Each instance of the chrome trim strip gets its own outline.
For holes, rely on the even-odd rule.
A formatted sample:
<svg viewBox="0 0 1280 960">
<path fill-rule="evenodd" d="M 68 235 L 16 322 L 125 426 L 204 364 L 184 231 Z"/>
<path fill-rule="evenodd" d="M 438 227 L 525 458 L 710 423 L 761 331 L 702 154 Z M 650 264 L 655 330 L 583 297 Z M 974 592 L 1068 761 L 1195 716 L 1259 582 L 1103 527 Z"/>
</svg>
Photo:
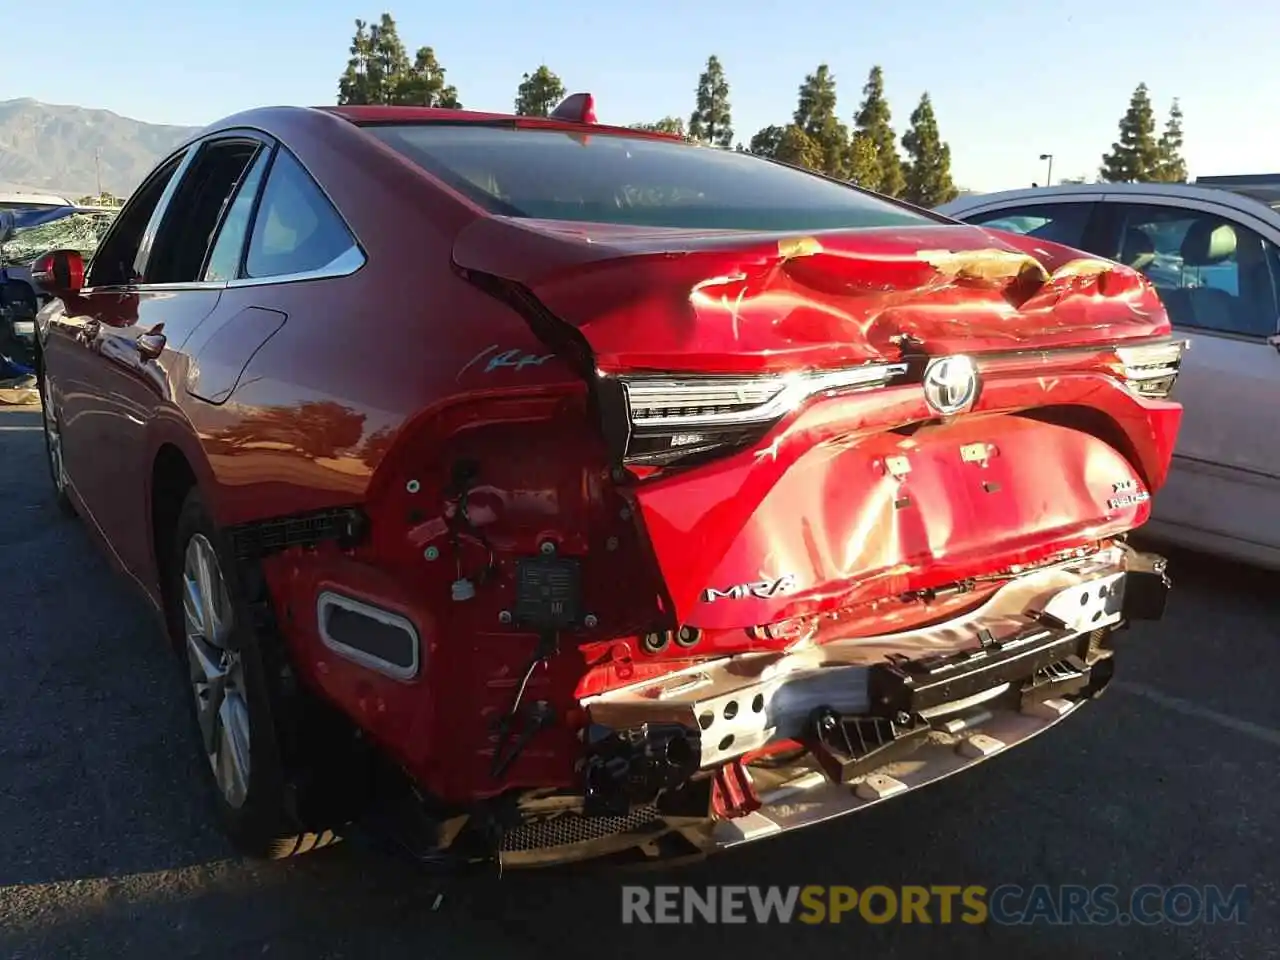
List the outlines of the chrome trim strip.
<svg viewBox="0 0 1280 960">
<path fill-rule="evenodd" d="M 367 259 L 358 246 L 352 246 L 329 264 L 313 271 L 258 278 L 245 278 L 227 281 L 201 281 L 155 284 L 109 285 L 82 288 L 81 293 L 85 294 L 115 290 L 131 293 L 168 292 L 179 292 L 261 286 L 273 284 L 341 278 L 352 275 L 367 263 Z"/>
<path fill-rule="evenodd" d="M 342 657 L 381 674 L 403 681 L 416 678 L 420 667 L 420 637 L 413 623 L 404 617 L 386 610 L 325 589 L 318 594 L 316 605 L 318 632 L 325 646 Z M 364 616 L 405 632 L 411 638 L 412 662 L 410 666 L 404 667 L 345 644 L 330 635 L 325 614 L 328 607 L 336 607 Z"/>
<path fill-rule="evenodd" d="M 220 290 L 226 287 L 226 281 L 191 281 L 189 282 L 177 282 L 125 285 L 112 285 L 96 288 L 87 287 L 82 289 L 82 293 L 94 292 L 117 289 L 127 292 L 139 293 L 188 291 L 197 290 Z"/>
<path fill-rule="evenodd" d="M 227 281 L 224 286 L 232 289 L 236 288 L 341 278 L 352 275 L 366 265 L 367 258 L 357 242 L 353 240 L 353 245 L 328 264 L 311 271 L 265 277 L 248 277 Z"/>
</svg>

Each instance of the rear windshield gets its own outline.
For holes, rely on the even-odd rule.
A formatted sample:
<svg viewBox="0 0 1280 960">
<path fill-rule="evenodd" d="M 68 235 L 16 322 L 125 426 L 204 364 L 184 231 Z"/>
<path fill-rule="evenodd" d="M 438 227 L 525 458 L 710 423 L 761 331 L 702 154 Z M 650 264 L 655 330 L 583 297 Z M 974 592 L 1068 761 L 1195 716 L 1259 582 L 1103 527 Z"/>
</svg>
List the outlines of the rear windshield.
<svg viewBox="0 0 1280 960">
<path fill-rule="evenodd" d="M 369 132 L 491 212 L 506 216 L 678 228 L 794 231 L 908 225 L 938 222 L 933 218 L 845 185 L 749 155 L 679 142 L 643 139 L 613 134 L 593 135 L 478 125 L 410 124 L 370 126 Z"/>
</svg>

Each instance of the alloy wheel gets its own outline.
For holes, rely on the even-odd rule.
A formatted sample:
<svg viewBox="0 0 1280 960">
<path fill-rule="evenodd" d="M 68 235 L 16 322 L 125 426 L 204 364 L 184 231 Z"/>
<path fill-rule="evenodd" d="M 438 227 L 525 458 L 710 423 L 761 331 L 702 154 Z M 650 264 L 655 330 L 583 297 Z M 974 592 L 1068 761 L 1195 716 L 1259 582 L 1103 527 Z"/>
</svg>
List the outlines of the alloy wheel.
<svg viewBox="0 0 1280 960">
<path fill-rule="evenodd" d="M 228 804 L 237 810 L 246 801 L 250 774 L 250 721 L 244 670 L 240 653 L 229 646 L 232 629 L 232 607 L 215 549 L 205 536 L 196 533 L 189 541 L 184 552 L 183 585 L 183 615 L 189 671 L 203 746 L 219 789 Z"/>
</svg>

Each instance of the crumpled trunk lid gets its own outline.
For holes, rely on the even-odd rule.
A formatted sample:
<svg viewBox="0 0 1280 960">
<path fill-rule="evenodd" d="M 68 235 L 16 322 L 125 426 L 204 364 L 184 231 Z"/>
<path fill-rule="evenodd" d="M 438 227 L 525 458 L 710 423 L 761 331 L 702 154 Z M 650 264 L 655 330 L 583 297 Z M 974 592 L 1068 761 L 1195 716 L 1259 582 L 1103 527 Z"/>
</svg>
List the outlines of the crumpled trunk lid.
<svg viewBox="0 0 1280 960">
<path fill-rule="evenodd" d="M 905 347 L 931 354 L 1048 348 L 1147 337 L 1167 329 L 1165 316 L 1137 273 L 1059 245 L 992 233 L 967 225 L 829 231 L 813 235 L 674 230 L 485 217 L 465 228 L 455 242 L 454 259 L 462 269 L 521 285 L 558 320 L 575 332 L 579 349 L 588 344 L 597 370 L 727 373 L 822 369 L 900 358 Z"/>
<path fill-rule="evenodd" d="M 1095 356 L 1121 343 L 1166 335 L 1169 322 L 1151 286 L 1135 271 L 1060 246 L 959 225 L 832 231 L 813 236 L 685 231 L 488 218 L 463 229 L 455 244 L 455 263 L 467 276 L 513 302 L 548 345 L 576 361 L 590 384 L 638 376 L 670 377 L 795 375 L 909 361 L 918 378 L 846 395 L 817 394 L 757 440 L 697 465 L 640 474 L 629 491 L 666 588 L 673 622 L 712 630 L 788 623 L 1001 574 L 1091 545 L 1146 521 L 1149 495 L 1163 478 L 1181 413 L 1176 404 L 1140 401 L 1113 378 L 1044 366 L 1063 351 Z M 941 417 L 925 403 L 919 360 L 961 354 L 1006 365 L 984 381 L 981 402 L 958 417 Z"/>
</svg>

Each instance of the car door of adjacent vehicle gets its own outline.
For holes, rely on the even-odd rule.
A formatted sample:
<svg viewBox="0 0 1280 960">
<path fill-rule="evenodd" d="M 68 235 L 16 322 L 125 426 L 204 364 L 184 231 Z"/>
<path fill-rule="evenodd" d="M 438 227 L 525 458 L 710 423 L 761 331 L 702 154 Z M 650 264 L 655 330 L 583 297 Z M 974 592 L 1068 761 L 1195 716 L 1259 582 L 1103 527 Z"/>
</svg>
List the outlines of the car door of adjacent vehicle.
<svg viewBox="0 0 1280 960">
<path fill-rule="evenodd" d="M 1101 194 L 1071 194 L 1037 200 L 1026 199 L 990 207 L 983 207 L 960 215 L 959 219 L 980 226 L 1044 239 L 1088 252 L 1099 242 L 1097 211 Z"/>
<path fill-rule="evenodd" d="M 232 212 L 241 188 L 252 202 L 269 147 L 254 135 L 215 136 L 197 145 L 167 187 L 148 224 L 135 258 L 132 282 L 111 292 L 94 290 L 89 297 L 96 344 L 92 353 L 91 394 L 95 409 L 94 461 L 85 470 L 90 483 L 86 496 L 95 520 L 125 567 L 135 573 L 146 570 L 151 554 L 148 505 L 151 464 L 148 430 L 153 418 L 181 387 L 186 371 L 185 343 L 216 308 L 227 279 L 217 277 L 219 228 Z"/>
<path fill-rule="evenodd" d="M 1266 222 L 1226 206 L 1196 199 L 1155 197 L 1136 202 L 1132 196 L 1110 195 L 1104 204 L 1108 244 L 1098 252 L 1136 267 L 1149 277 L 1161 295 L 1175 330 L 1191 342 L 1174 395 L 1184 406 L 1183 422 L 1168 484 L 1155 499 L 1152 530 L 1185 543 L 1256 560 L 1280 560 L 1280 402 L 1280 355 L 1275 344 L 1280 318 L 1280 232 Z"/>
</svg>

